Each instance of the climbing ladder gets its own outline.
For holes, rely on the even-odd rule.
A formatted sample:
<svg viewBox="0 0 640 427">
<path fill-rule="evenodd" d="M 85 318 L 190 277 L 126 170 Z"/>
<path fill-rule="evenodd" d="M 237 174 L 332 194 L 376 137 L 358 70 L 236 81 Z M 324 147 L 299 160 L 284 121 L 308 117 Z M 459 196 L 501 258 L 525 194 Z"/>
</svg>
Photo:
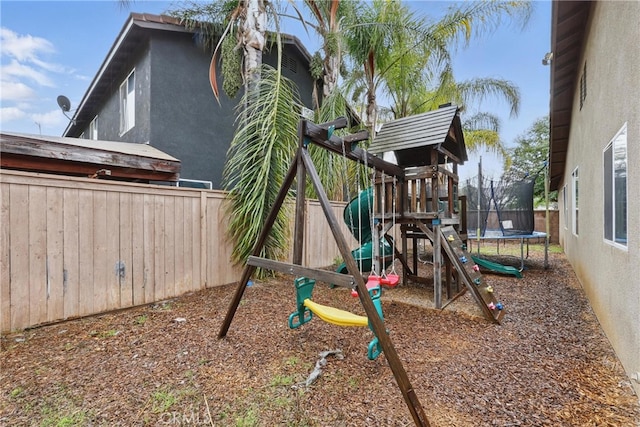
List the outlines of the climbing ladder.
<svg viewBox="0 0 640 427">
<path fill-rule="evenodd" d="M 464 243 L 460 238 L 454 227 L 450 226 L 440 228 L 442 247 L 445 252 L 458 273 L 459 278 L 464 284 L 482 310 L 486 318 L 497 323 L 504 317 L 505 311 L 503 305 L 496 298 L 493 288 L 485 282 L 478 266 L 473 260 Z"/>
</svg>

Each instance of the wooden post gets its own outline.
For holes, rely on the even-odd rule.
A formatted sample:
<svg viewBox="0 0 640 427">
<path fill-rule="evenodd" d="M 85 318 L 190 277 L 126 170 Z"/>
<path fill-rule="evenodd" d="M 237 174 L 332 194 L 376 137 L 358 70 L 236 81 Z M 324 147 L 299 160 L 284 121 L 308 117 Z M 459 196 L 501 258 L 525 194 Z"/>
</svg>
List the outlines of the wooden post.
<svg viewBox="0 0 640 427">
<path fill-rule="evenodd" d="M 294 244 L 292 260 L 293 264 L 302 265 L 303 256 L 306 209 L 306 173 L 301 156 L 296 156 L 297 160 L 297 177 L 295 217 L 294 230 L 294 237 L 293 244 Z M 306 121 L 301 120 L 298 125 L 299 150 L 303 148 L 304 142 L 304 137 L 306 125 Z"/>
<path fill-rule="evenodd" d="M 440 233 L 440 219 L 434 219 L 432 223 L 433 233 L 433 265 L 434 287 L 434 304 L 436 309 L 440 309 L 442 306 L 442 289 L 441 266 L 442 259 Z"/>
<path fill-rule="evenodd" d="M 306 149 L 298 149 L 303 160 L 308 174 L 315 189 L 327 220 L 347 268 L 350 274 L 354 277 L 359 297 L 373 330 L 381 345 L 384 353 L 416 425 L 421 426 L 429 426 L 429 423 L 396 351 L 387 332 L 383 321 L 379 316 L 367 289 L 363 278 L 358 269 L 357 264 L 350 251 L 346 240 L 341 230 L 337 219 L 332 209 L 328 198 L 324 190 L 309 154 Z"/>
</svg>

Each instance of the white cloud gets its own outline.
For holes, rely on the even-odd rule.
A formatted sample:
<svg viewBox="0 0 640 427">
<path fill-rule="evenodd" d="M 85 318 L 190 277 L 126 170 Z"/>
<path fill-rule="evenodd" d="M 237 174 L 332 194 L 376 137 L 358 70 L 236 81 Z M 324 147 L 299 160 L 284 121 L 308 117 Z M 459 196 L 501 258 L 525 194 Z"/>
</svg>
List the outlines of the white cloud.
<svg viewBox="0 0 640 427">
<path fill-rule="evenodd" d="M 33 99 L 36 97 L 36 92 L 30 87 L 23 83 L 19 82 L 7 81 L 3 79 L 1 83 L 2 87 L 0 93 L 0 98 L 2 102 L 11 101 L 21 101 Z"/>
<path fill-rule="evenodd" d="M 7 122 L 22 119 L 28 115 L 24 111 L 18 108 L 14 107 L 2 107 L 0 110 L 0 116 L 2 124 L 2 127 L 4 127 L 4 123 Z"/>
<path fill-rule="evenodd" d="M 22 64 L 13 59 L 10 63 L 1 67 L 1 71 L 3 81 L 11 77 L 20 78 L 22 77 L 31 79 L 42 86 L 53 87 L 55 86 L 52 80 L 48 76 L 32 67 L 28 65 Z"/>
<path fill-rule="evenodd" d="M 60 109 L 56 109 L 45 113 L 32 114 L 31 117 L 33 120 L 43 126 L 55 126 L 66 125 L 69 121 L 62 113 Z"/>
<path fill-rule="evenodd" d="M 0 39 L 2 55 L 8 56 L 22 62 L 38 62 L 40 54 L 48 54 L 56 52 L 53 44 L 46 39 L 29 35 L 21 35 L 3 26 L 0 30 Z"/>
</svg>

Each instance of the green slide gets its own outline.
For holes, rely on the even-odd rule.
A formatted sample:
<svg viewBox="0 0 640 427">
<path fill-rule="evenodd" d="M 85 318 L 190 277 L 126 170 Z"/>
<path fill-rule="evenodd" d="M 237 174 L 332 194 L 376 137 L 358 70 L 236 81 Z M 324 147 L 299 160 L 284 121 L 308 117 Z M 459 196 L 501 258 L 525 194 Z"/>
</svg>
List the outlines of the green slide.
<svg viewBox="0 0 640 427">
<path fill-rule="evenodd" d="M 351 252 L 356 262 L 363 272 L 371 271 L 372 266 L 373 252 L 373 248 L 371 224 L 371 218 L 370 214 L 373 210 L 373 188 L 369 187 L 359 193 L 359 195 L 353 198 L 343 211 L 343 218 L 350 231 L 355 238 L 362 246 L 356 249 Z M 384 254 L 384 260 L 385 266 L 393 260 L 392 248 L 383 237 L 380 242 L 380 254 Z M 349 273 L 344 262 L 342 263 L 336 271 L 343 274 Z"/>
<path fill-rule="evenodd" d="M 479 266 L 492 271 L 503 274 L 512 275 L 518 278 L 522 278 L 521 272 L 516 268 L 511 266 L 507 266 L 494 262 L 483 259 L 472 255 L 473 261 Z"/>
</svg>

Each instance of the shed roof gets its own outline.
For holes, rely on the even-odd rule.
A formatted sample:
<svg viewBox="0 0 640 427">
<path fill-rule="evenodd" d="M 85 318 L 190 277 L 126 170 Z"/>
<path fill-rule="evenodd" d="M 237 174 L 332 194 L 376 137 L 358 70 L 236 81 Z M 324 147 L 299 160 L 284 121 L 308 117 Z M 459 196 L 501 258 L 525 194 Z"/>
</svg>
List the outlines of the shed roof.
<svg viewBox="0 0 640 427">
<path fill-rule="evenodd" d="M 4 168 L 79 176 L 90 176 L 96 174 L 114 179 L 131 180 L 178 181 L 181 164 L 179 160 L 149 145 L 122 142 L 91 140 L 66 137 L 44 136 L 4 132 L 0 132 L 0 166 Z"/>
<path fill-rule="evenodd" d="M 427 165 L 431 163 L 430 157 L 425 155 L 424 147 L 434 148 L 440 155 L 439 163 L 452 162 L 462 164 L 468 159 L 459 114 L 459 108 L 454 105 L 447 105 L 436 110 L 395 120 L 390 122 L 384 123 L 368 150 L 373 153 L 394 152 L 399 166 L 405 167 Z"/>
</svg>

